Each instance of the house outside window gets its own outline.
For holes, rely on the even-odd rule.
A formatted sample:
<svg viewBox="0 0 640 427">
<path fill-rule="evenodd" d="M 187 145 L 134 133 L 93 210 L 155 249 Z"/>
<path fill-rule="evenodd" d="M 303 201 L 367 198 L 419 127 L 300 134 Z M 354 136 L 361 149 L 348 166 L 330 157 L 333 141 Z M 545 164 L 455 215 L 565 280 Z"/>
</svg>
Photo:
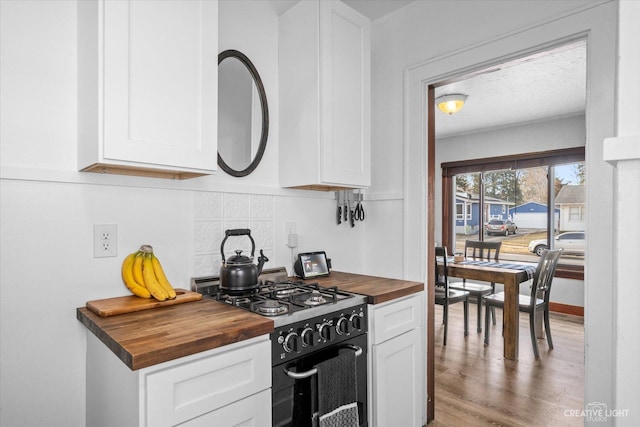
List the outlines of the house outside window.
<svg viewBox="0 0 640 427">
<path fill-rule="evenodd" d="M 463 220 L 471 220 L 472 218 L 472 205 L 467 203 L 456 203 L 456 220 L 462 221 Z M 465 216 L 465 209 L 466 211 L 466 219 Z"/>
<path fill-rule="evenodd" d="M 583 222 L 584 220 L 582 207 L 578 206 L 573 206 L 569 207 L 569 221 L 572 222 Z"/>
<path fill-rule="evenodd" d="M 583 231 L 585 227 L 584 208 L 584 203 L 585 189 L 583 184 L 565 185 L 558 193 L 555 200 L 557 206 L 561 211 L 559 229 L 562 231 Z"/>
</svg>

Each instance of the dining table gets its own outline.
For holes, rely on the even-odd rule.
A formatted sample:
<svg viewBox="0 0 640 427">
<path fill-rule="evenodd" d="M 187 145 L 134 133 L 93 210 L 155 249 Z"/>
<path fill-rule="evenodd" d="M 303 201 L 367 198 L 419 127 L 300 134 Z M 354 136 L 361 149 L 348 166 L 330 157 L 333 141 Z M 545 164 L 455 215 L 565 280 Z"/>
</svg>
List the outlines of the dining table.
<svg viewBox="0 0 640 427">
<path fill-rule="evenodd" d="M 484 261 L 473 259 L 465 259 L 454 263 L 454 257 L 447 257 L 447 276 L 486 282 L 500 283 L 504 285 L 503 332 L 503 355 L 505 359 L 518 360 L 519 344 L 519 285 L 533 278 L 537 264 L 506 261 Z M 442 259 L 437 264 L 442 265 Z"/>
</svg>

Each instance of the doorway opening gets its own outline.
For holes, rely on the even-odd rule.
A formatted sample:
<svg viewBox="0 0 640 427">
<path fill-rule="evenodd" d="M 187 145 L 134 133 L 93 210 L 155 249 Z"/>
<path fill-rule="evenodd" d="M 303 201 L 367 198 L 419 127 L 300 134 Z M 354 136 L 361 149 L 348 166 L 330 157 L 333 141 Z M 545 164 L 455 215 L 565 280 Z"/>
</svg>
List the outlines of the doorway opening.
<svg viewBox="0 0 640 427">
<path fill-rule="evenodd" d="M 503 170 L 481 170 L 476 192 L 468 191 L 473 185 L 473 178 L 465 177 L 469 187 L 459 189 L 455 186 L 457 179 L 444 180 L 440 168 L 442 163 L 464 160 L 487 159 L 582 146 L 583 160 L 586 137 L 585 111 L 586 105 L 586 40 L 574 39 L 565 43 L 498 64 L 451 77 L 423 86 L 427 93 L 424 97 L 427 122 L 425 128 L 427 143 L 427 211 L 434 213 L 427 218 L 428 230 L 435 230 L 435 235 L 428 238 L 427 244 L 430 249 L 438 240 L 453 251 L 459 239 L 485 240 L 492 215 L 513 223 L 516 214 L 533 221 L 533 216 L 524 217 L 523 209 L 529 209 L 522 193 L 522 187 L 541 185 L 519 181 L 529 173 L 510 166 L 504 175 L 514 179 L 503 181 L 503 189 L 492 187 L 493 192 L 504 197 L 493 197 L 488 207 L 485 202 L 489 183 L 484 181 L 483 172 L 495 179 Z M 555 202 L 558 191 L 551 190 L 554 194 L 546 198 L 546 211 L 551 217 L 551 221 L 538 218 L 545 226 L 533 227 L 537 233 L 530 235 L 551 244 L 560 231 L 555 225 L 561 214 Z M 466 104 L 460 112 L 452 115 L 445 115 L 436 110 L 434 99 L 450 93 L 460 93 L 467 96 Z M 565 128 L 574 136 L 559 142 L 539 131 L 546 127 L 553 129 Z M 553 189 L 555 163 L 548 169 L 532 171 L 528 175 L 547 175 L 545 189 Z M 574 286 L 573 291 L 579 293 L 568 297 L 572 305 L 584 305 L 584 286 Z M 428 395 L 433 396 L 433 367 L 428 366 Z M 584 207 L 584 191 L 583 187 L 582 207 L 573 206 L 572 218 L 579 219 Z M 433 306 L 429 303 L 428 332 L 433 331 Z M 585 185 L 584 162 L 572 166 L 582 173 L 580 185 Z M 478 216 L 475 220 L 476 229 L 465 226 L 473 221 L 474 204 Z M 428 399 L 428 414 L 434 414 L 433 399 Z M 432 352 L 434 336 L 427 336 Z M 561 180 L 560 187 L 574 183 Z M 520 194 L 520 200 L 508 197 Z M 426 272 L 433 271 L 429 265 Z M 514 237 L 519 233 L 508 233 Z M 429 254 L 428 263 L 433 262 Z M 458 219 L 464 223 L 461 228 Z"/>
</svg>

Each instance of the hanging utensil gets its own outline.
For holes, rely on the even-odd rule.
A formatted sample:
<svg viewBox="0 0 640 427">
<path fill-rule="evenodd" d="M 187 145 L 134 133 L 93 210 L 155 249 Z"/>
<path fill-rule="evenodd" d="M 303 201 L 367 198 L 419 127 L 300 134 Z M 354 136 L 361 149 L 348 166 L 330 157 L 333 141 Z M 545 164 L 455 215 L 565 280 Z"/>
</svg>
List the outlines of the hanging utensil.
<svg viewBox="0 0 640 427">
<path fill-rule="evenodd" d="M 342 220 L 342 202 L 341 191 L 336 191 L 337 207 L 337 225 L 341 224 Z"/>
<path fill-rule="evenodd" d="M 342 191 L 343 195 L 343 210 L 344 218 L 343 218 L 345 222 L 348 221 L 348 213 L 349 213 L 348 209 L 348 205 L 347 194 L 346 190 L 344 190 Z"/>
<path fill-rule="evenodd" d="M 348 193 L 348 200 L 349 218 L 349 222 L 351 227 L 354 227 L 355 225 L 354 210 L 351 209 L 352 205 L 352 201 L 354 201 L 354 194 L 353 190 L 349 190 Z"/>
<path fill-rule="evenodd" d="M 355 220 L 359 221 L 363 221 L 365 218 L 365 214 L 364 209 L 362 204 L 363 198 L 363 196 L 360 189 L 358 192 L 356 195 L 356 202 L 357 200 L 356 207 L 354 213 Z"/>
</svg>

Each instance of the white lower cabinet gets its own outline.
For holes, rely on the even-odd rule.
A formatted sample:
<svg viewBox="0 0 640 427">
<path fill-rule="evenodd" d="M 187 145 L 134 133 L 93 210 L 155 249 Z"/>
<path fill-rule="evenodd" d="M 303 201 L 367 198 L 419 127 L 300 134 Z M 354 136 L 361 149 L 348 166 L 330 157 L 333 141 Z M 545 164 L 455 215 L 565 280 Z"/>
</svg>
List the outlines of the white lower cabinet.
<svg viewBox="0 0 640 427">
<path fill-rule="evenodd" d="M 425 316 L 424 305 L 424 291 L 407 297 L 376 305 L 369 305 L 369 362 L 370 382 L 369 402 L 371 427 L 395 426 L 418 427 L 426 424 L 426 380 L 425 373 L 426 363 L 424 331 Z"/>
<path fill-rule="evenodd" d="M 190 426 L 244 426 L 267 427 L 271 425 L 271 354 L 269 336 L 266 335 L 135 371 L 131 370 L 92 334 L 88 332 L 87 359 L 87 426 L 147 426 L 151 427 L 183 425 Z"/>
</svg>

